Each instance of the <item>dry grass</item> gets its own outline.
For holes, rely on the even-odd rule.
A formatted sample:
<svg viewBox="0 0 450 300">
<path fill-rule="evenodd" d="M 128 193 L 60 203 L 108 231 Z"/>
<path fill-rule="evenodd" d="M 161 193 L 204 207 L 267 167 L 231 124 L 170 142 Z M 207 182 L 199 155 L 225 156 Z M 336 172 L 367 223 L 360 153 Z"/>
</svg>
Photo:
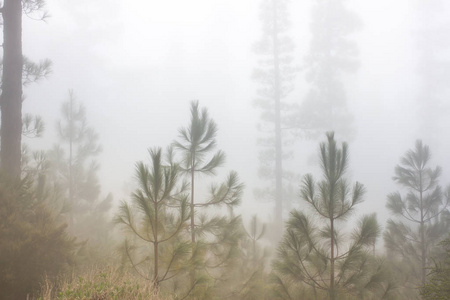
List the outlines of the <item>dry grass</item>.
<svg viewBox="0 0 450 300">
<path fill-rule="evenodd" d="M 115 269 L 111 268 L 106 270 L 95 270 L 71 279 L 61 280 L 55 284 L 49 280 L 45 280 L 42 286 L 41 292 L 39 300 L 51 300 L 55 299 L 68 300 L 82 299 L 87 300 L 161 300 L 164 298 L 159 297 L 157 292 L 153 286 L 152 282 L 147 281 L 130 274 L 122 274 Z M 170 300 L 165 297 L 164 300 Z"/>
</svg>

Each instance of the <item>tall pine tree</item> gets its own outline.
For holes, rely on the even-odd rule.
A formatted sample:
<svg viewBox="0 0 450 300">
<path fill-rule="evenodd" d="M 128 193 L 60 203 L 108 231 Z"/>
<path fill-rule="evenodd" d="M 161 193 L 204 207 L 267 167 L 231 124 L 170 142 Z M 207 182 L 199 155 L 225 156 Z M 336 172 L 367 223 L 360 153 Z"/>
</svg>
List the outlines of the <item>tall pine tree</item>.
<svg viewBox="0 0 450 300">
<path fill-rule="evenodd" d="M 257 92 L 258 96 L 254 103 L 261 111 L 261 122 L 259 127 L 261 134 L 259 143 L 263 148 L 259 155 L 261 167 L 259 172 L 262 178 L 273 183 L 275 188 L 262 193 L 270 196 L 271 200 L 275 202 L 274 217 L 276 234 L 280 233 L 282 229 L 283 199 L 284 180 L 285 174 L 283 166 L 283 161 L 286 157 L 283 147 L 285 136 L 283 129 L 285 122 L 285 117 L 289 111 L 290 106 L 285 99 L 293 89 L 293 81 L 296 70 L 293 64 L 292 53 L 294 49 L 293 43 L 287 32 L 290 28 L 289 15 L 289 0 L 262 0 L 260 17 L 261 16 L 263 35 L 261 39 L 255 46 L 255 52 L 260 58 L 258 63 L 259 65 L 254 71 L 253 77 L 259 85 Z"/>
<path fill-rule="evenodd" d="M 0 169 L 2 173 L 16 180 L 20 176 L 21 156 L 22 118 L 22 105 L 23 83 L 26 83 L 29 78 L 26 74 L 33 74 L 33 70 L 28 67 L 32 64 L 27 64 L 22 55 L 22 14 L 30 15 L 38 11 L 42 11 L 45 2 L 42 0 L 5 0 L 0 10 L 2 18 L 3 34 L 3 61 L 2 72 L 0 105 L 1 115 L 1 132 Z M 37 18 L 45 19 L 45 13 Z"/>
<path fill-rule="evenodd" d="M 300 107 L 300 111 L 294 119 L 294 127 L 305 129 L 313 136 L 318 136 L 327 131 L 333 131 L 347 139 L 351 138 L 353 134 L 352 122 L 353 118 L 347 107 L 347 103 L 343 74 L 355 72 L 358 66 L 358 49 L 356 43 L 351 36 L 361 25 L 359 18 L 344 5 L 345 0 L 319 0 L 314 2 L 312 14 L 311 31 L 312 35 L 309 52 L 305 60 L 306 81 L 310 84 L 310 89 Z"/>
</svg>

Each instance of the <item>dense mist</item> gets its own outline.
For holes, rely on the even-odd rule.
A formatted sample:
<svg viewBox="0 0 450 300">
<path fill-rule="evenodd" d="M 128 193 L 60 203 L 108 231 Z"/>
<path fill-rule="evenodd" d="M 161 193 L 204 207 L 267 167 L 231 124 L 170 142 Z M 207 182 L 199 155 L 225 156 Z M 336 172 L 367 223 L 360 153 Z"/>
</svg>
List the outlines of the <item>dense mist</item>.
<svg viewBox="0 0 450 300">
<path fill-rule="evenodd" d="M 358 1 L 354 0 L 190 0 L 150 1 L 86 0 L 22 0 L 22 122 L 20 175 L 13 177 L 7 167 L 7 154 L 2 154 L 2 186 L 0 193 L 6 211 L 0 212 L 5 224 L 20 224 L 29 217 L 32 223 L 0 231 L 0 249 L 12 255 L 3 263 L 5 270 L 30 269 L 33 259 L 45 257 L 29 279 L 23 270 L 0 280 L 0 299 L 51 299 L 57 296 L 40 288 L 44 272 L 49 274 L 47 285 L 73 272 L 89 278 L 99 269 L 110 282 L 119 282 L 122 273 L 140 279 L 141 294 L 118 296 L 130 298 L 153 294 L 148 299 L 291 299 L 380 299 L 428 299 L 436 291 L 424 289 L 433 258 L 448 264 L 448 244 L 438 244 L 449 235 L 450 141 L 447 137 L 450 89 L 450 4 L 443 0 Z M 2 10 L 5 47 L 2 68 L 2 152 L 7 150 L 9 90 L 8 17 L 12 10 Z M 385 269 L 386 256 L 398 257 L 397 264 L 407 266 L 397 273 Z M 43 254 L 23 252 L 16 259 L 12 249 L 38 248 Z M 11 236 L 37 236 L 28 244 Z M 46 239 L 47 233 L 55 239 L 41 247 L 39 237 Z M 50 231 L 30 233 L 39 223 Z M 403 218 L 412 224 L 408 229 L 397 224 Z M 417 249 L 400 239 L 402 235 L 412 240 Z M 54 289 L 70 290 L 67 285 L 59 284 Z M 371 278 L 366 281 L 351 281 L 358 277 Z M 47 270 L 53 258 L 57 263 Z M 17 263 L 26 255 L 30 260 Z M 16 208 L 16 203 L 30 203 Z M 0 3 L 8 8 L 9 0 Z"/>
</svg>

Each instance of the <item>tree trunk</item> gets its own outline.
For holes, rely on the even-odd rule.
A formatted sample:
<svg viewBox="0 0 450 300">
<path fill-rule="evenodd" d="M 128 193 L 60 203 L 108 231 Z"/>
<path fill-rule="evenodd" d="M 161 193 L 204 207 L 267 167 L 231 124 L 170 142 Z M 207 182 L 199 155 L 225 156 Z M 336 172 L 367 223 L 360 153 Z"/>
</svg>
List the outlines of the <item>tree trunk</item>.
<svg viewBox="0 0 450 300">
<path fill-rule="evenodd" d="M 4 39 L 3 44 L 3 63 L 2 86 L 2 93 L 0 101 L 1 113 L 1 148 L 0 153 L 1 169 L 2 173 L 6 174 L 11 178 L 19 178 L 21 169 L 21 146 L 22 124 L 22 70 L 23 66 L 22 47 L 22 9 L 21 0 L 5 0 L 2 10 Z"/>
<path fill-rule="evenodd" d="M 334 237 L 334 221 L 333 216 L 330 220 L 331 240 L 331 244 L 330 263 L 330 299 L 333 300 L 336 298 L 334 277 L 335 269 L 334 246 L 335 242 Z"/>
<path fill-rule="evenodd" d="M 272 36 L 273 40 L 273 52 L 274 74 L 274 91 L 275 113 L 275 166 L 276 188 L 275 195 L 276 199 L 275 210 L 275 221 L 277 229 L 277 234 L 281 235 L 283 225 L 282 222 L 283 192 L 282 175 L 282 149 L 281 126 L 281 99 L 280 74 L 279 51 L 278 30 L 277 21 L 278 17 L 277 6 L 277 0 L 273 0 L 273 32 Z"/>
<path fill-rule="evenodd" d="M 75 131 L 74 131 L 73 108 L 74 103 L 72 91 L 70 92 L 69 115 L 69 168 L 68 172 L 69 172 L 68 176 L 69 182 L 69 198 L 70 206 L 69 227 L 70 231 L 73 235 L 75 234 L 74 221 L 74 211 L 75 207 L 74 198 L 73 165 L 73 143 Z"/>
<path fill-rule="evenodd" d="M 194 191 L 195 169 L 194 170 L 195 163 L 195 156 L 196 155 L 192 154 L 191 171 L 191 200 L 190 207 L 191 227 L 192 255 L 194 254 L 195 244 L 196 239 L 195 238 L 195 224 L 194 197 Z M 195 265 L 190 271 L 191 288 L 195 285 Z"/>
<path fill-rule="evenodd" d="M 194 203 L 194 185 L 195 169 L 194 170 L 195 161 L 194 154 L 192 158 L 191 173 L 191 202 L 190 206 L 191 212 L 190 211 L 191 217 L 191 237 L 192 243 L 195 243 L 195 223 L 194 216 L 195 218 Z"/>
<path fill-rule="evenodd" d="M 158 279 L 158 271 L 159 273 L 158 266 L 158 258 L 159 260 L 158 253 L 158 243 L 159 245 L 158 238 L 158 207 L 157 198 L 156 196 L 155 205 L 155 222 L 153 227 L 154 241 L 154 287 L 158 287 L 159 284 Z"/>
<path fill-rule="evenodd" d="M 419 174 L 420 188 L 420 209 L 421 217 L 419 230 L 420 230 L 421 255 L 421 278 L 422 286 L 424 286 L 426 282 L 426 251 L 425 230 L 424 215 L 423 194 L 422 173 L 422 169 Z"/>
</svg>

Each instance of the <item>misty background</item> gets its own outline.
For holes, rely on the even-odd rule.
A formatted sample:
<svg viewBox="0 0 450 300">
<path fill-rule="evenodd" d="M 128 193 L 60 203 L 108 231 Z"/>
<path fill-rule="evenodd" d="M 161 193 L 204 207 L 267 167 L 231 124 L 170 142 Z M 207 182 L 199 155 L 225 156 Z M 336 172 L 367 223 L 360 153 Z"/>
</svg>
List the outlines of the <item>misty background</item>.
<svg viewBox="0 0 450 300">
<path fill-rule="evenodd" d="M 60 105 L 69 98 L 69 89 L 73 89 L 77 99 L 86 106 L 88 123 L 98 132 L 103 151 L 98 158 L 101 167 L 98 173 L 103 195 L 113 192 L 115 203 L 127 198 L 132 188 L 135 161 L 148 160 L 147 148 L 157 146 L 167 147 L 178 135 L 178 129 L 189 122 L 189 101 L 199 99 L 201 107 L 207 107 L 218 126 L 218 148 L 226 152 L 227 160 L 221 178 L 230 170 L 236 170 L 246 186 L 242 204 L 238 209 L 245 217 L 257 213 L 264 221 L 272 219 L 273 203 L 262 203 L 256 200 L 253 191 L 265 183 L 258 179 L 257 144 L 259 113 L 253 106 L 257 85 L 251 78 L 258 59 L 252 48 L 262 35 L 259 17 L 259 0 L 126 1 L 110 0 L 48 0 L 46 6 L 51 16 L 46 22 L 37 22 L 24 16 L 23 35 L 23 53 L 32 60 L 51 59 L 53 72 L 48 79 L 25 89 L 24 111 L 42 116 L 47 126 L 43 138 L 22 140 L 34 149 L 48 149 L 57 142 L 56 122 L 60 117 Z M 447 158 L 450 148 L 447 132 L 450 127 L 448 98 L 449 58 L 449 4 L 444 1 L 420 1 L 396 0 L 364 1 L 348 0 L 346 6 L 362 19 L 363 27 L 353 36 L 358 45 L 360 66 L 357 72 L 345 78 L 347 104 L 354 117 L 355 138 L 350 142 L 350 179 L 363 183 L 367 190 L 365 201 L 358 208 L 360 213 L 376 212 L 382 225 L 388 216 L 385 209 L 386 195 L 397 189 L 391 179 L 400 157 L 420 139 L 430 146 L 433 157 L 432 164 L 443 167 L 442 184 L 450 182 L 450 163 Z M 309 29 L 312 1 L 293 0 L 290 5 L 291 28 L 289 34 L 295 44 L 295 64 L 301 68 L 309 48 L 311 34 Z M 318 142 L 325 140 L 323 135 L 317 140 L 298 140 L 292 148 L 295 158 L 289 165 L 299 175 L 318 172 L 318 166 L 310 159 L 317 156 Z M 295 90 L 288 97 L 288 101 L 301 103 L 309 89 L 301 70 L 295 78 Z M 432 93 L 437 90 L 447 97 L 437 98 Z"/>
</svg>

